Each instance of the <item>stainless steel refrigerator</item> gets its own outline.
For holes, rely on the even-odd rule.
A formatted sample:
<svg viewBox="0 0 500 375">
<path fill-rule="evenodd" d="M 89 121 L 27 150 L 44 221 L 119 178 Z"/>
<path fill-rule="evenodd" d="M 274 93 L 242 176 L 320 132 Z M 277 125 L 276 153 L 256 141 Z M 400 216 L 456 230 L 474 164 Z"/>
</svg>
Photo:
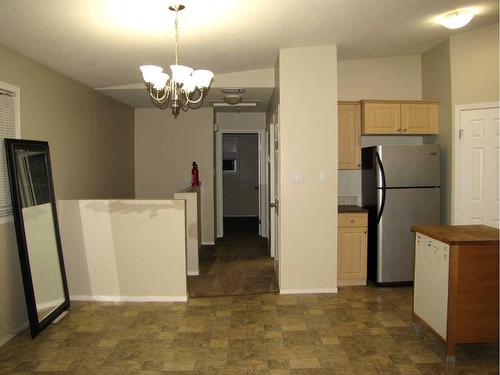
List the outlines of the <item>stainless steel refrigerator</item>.
<svg viewBox="0 0 500 375">
<path fill-rule="evenodd" d="M 439 145 L 380 145 L 362 149 L 362 205 L 369 210 L 368 247 L 368 278 L 377 285 L 412 284 L 414 271 L 414 236 L 410 229 L 413 224 L 439 224 L 440 210 L 439 153 Z"/>
</svg>

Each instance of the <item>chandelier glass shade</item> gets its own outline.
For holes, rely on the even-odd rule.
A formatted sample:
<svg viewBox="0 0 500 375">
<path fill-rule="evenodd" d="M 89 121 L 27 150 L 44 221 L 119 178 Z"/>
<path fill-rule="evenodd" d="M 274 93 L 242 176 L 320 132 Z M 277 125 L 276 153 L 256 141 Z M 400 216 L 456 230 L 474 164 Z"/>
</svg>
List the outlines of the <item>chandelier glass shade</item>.
<svg viewBox="0 0 500 375">
<path fill-rule="evenodd" d="M 179 4 L 169 7 L 170 10 L 175 11 L 175 64 L 170 66 L 171 76 L 164 72 L 162 67 L 154 65 L 144 65 L 140 66 L 144 82 L 153 103 L 160 109 L 167 109 L 170 105 L 173 115 L 177 116 L 182 108 L 185 112 L 191 105 L 195 105 L 201 103 L 209 88 L 214 75 L 210 70 L 195 70 L 187 66 L 179 65 L 178 40 L 178 12 L 185 7 Z"/>
</svg>

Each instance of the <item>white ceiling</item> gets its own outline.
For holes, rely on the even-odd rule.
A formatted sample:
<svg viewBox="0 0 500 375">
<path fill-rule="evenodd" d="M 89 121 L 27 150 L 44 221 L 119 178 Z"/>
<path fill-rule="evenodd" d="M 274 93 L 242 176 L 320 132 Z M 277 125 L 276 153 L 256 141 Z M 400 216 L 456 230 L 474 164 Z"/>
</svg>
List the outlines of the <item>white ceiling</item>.
<svg viewBox="0 0 500 375">
<path fill-rule="evenodd" d="M 421 53 L 448 36 L 453 32 L 435 23 L 434 16 L 450 10 L 471 6 L 477 9 L 478 14 L 468 26 L 459 32 L 498 22 L 498 0 L 262 0 L 183 0 L 186 8 L 180 15 L 180 43 L 181 63 L 197 68 L 207 68 L 218 74 L 273 67 L 280 48 L 338 43 L 339 59 L 352 59 Z M 167 10 L 170 0 L 0 0 L 0 43 L 53 68 L 91 87 L 105 87 L 141 82 L 138 66 L 148 63 L 166 66 L 173 63 L 173 13 Z"/>
</svg>

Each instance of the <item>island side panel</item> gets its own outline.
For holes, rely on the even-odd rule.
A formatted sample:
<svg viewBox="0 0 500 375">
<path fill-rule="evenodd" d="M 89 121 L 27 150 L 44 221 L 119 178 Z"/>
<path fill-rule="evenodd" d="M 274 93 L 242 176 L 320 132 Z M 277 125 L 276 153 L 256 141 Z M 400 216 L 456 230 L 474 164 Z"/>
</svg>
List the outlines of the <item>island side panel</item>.
<svg viewBox="0 0 500 375">
<path fill-rule="evenodd" d="M 498 340 L 499 324 L 499 254 L 498 245 L 459 245 L 457 284 L 457 301 L 455 318 L 456 322 L 456 343 L 465 343 L 494 342 Z"/>
</svg>

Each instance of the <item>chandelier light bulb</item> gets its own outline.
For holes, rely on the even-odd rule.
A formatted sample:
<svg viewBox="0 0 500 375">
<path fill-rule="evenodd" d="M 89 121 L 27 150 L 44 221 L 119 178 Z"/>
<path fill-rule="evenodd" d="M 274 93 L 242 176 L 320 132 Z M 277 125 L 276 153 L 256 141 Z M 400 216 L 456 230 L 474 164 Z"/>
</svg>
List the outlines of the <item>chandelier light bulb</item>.
<svg viewBox="0 0 500 375">
<path fill-rule="evenodd" d="M 458 11 L 454 11 L 446 14 L 440 18 L 439 22 L 445 27 L 449 29 L 457 29 L 465 26 L 472 20 L 474 16 L 474 12 L 470 10 L 460 10 Z"/>
</svg>

